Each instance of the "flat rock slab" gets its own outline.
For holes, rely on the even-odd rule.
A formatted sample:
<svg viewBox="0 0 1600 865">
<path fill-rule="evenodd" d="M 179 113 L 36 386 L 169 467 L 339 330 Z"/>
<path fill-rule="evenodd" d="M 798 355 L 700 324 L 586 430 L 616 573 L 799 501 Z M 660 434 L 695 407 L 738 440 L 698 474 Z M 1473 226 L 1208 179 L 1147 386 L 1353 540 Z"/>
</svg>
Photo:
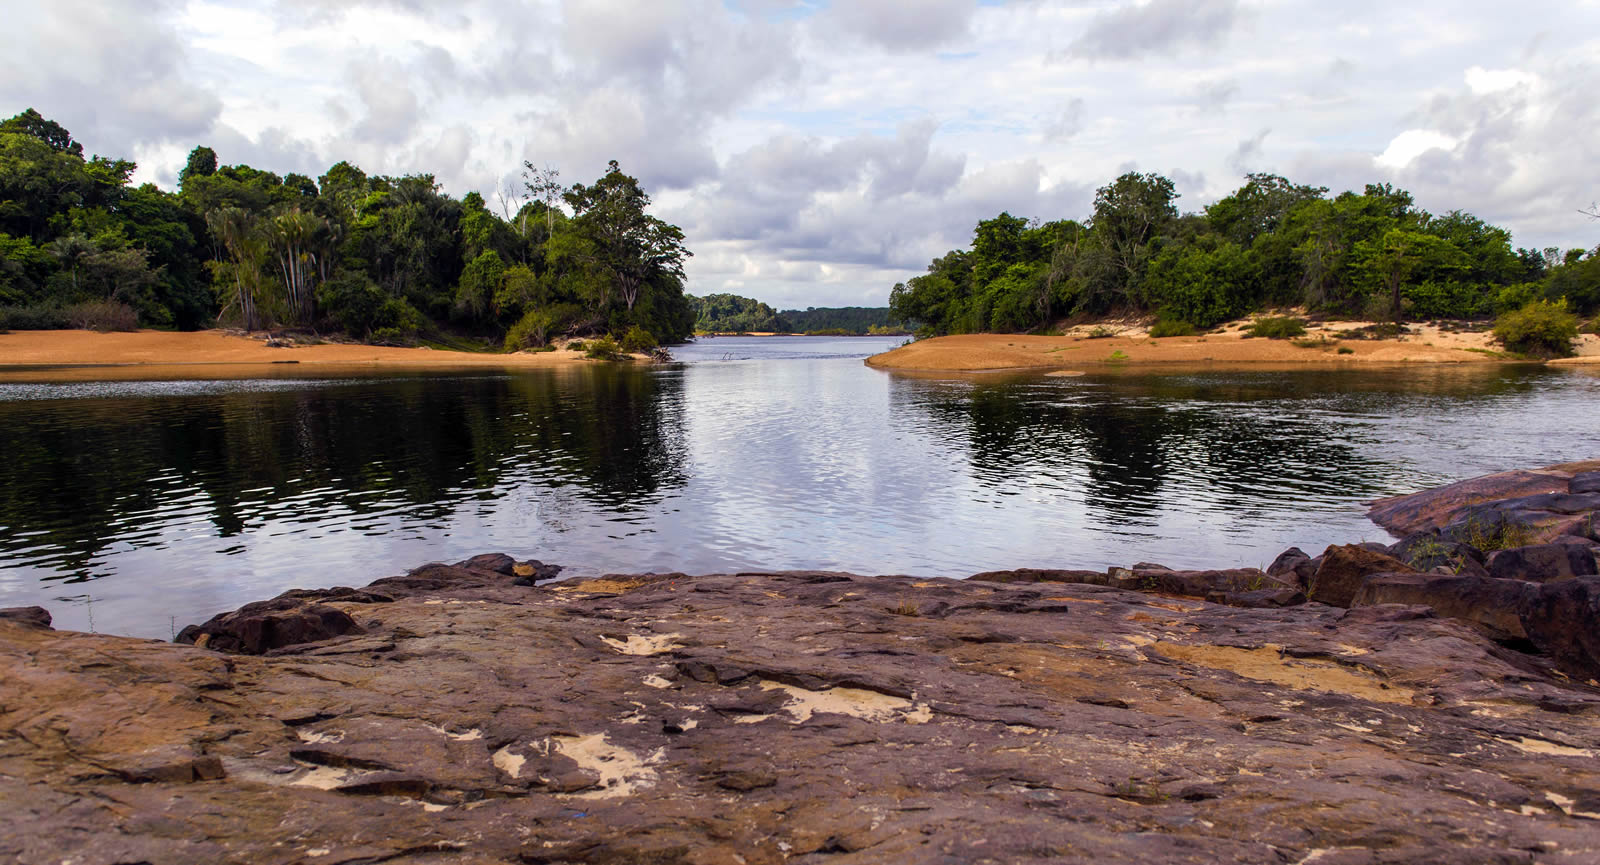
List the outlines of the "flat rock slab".
<svg viewBox="0 0 1600 865">
<path fill-rule="evenodd" d="M 361 631 L 253 656 L 0 621 L 0 861 L 70 863 L 801 863 L 1576 863 L 1600 860 L 1600 691 L 1416 606 L 1241 608 L 1091 585 L 862 577 L 816 572 L 700 576 L 615 576 L 524 588 L 513 575 L 441 567 L 357 592 L 308 595 L 303 602 L 342 609 Z"/>
</svg>

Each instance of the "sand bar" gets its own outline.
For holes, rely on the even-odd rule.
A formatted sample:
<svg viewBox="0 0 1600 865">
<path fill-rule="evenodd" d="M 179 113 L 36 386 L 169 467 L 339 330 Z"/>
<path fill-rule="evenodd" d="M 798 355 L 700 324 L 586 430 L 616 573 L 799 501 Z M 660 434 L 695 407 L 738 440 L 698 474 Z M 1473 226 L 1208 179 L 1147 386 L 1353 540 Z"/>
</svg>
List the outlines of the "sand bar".
<svg viewBox="0 0 1600 865">
<path fill-rule="evenodd" d="M 1151 339 L 1143 328 L 1121 328 L 1115 336 L 1090 338 L 1087 327 L 1076 328 L 1058 336 L 1003 334 L 968 334 L 921 340 L 873 357 L 866 363 L 881 369 L 933 371 L 978 371 L 1020 369 L 1081 369 L 1153 364 L 1258 364 L 1275 366 L 1434 363 L 1483 363 L 1512 361 L 1487 333 L 1451 332 L 1429 325 L 1413 325 L 1414 332 L 1399 339 L 1348 339 L 1342 334 L 1362 324 L 1338 322 L 1315 327 L 1299 340 L 1244 338 L 1241 325 L 1227 326 L 1219 334 Z M 1585 335 L 1579 339 L 1578 356 L 1558 363 L 1600 364 L 1600 337 Z"/>
<path fill-rule="evenodd" d="M 0 377 L 11 378 L 21 375 L 53 379 L 200 378 L 233 378 L 284 375 L 314 371 L 318 373 L 371 371 L 375 369 L 546 368 L 594 363 L 575 351 L 507 354 L 345 344 L 296 345 L 289 347 L 270 347 L 263 341 L 214 330 L 191 332 L 142 331 L 126 333 L 100 333 L 78 330 L 0 332 Z"/>
</svg>

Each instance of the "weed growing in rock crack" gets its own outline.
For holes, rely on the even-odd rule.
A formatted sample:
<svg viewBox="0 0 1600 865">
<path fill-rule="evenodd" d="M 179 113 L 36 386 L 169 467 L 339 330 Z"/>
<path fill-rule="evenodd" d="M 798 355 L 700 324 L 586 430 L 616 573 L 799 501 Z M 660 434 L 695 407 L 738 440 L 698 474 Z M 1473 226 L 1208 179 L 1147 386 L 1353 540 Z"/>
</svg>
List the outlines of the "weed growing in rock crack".
<svg viewBox="0 0 1600 865">
<path fill-rule="evenodd" d="M 1519 523 L 1475 519 L 1467 520 L 1460 534 L 1462 541 L 1485 553 L 1529 545 L 1533 540 L 1533 532 L 1530 527 Z"/>
<path fill-rule="evenodd" d="M 891 608 L 890 612 L 896 615 L 911 617 L 916 617 L 920 615 L 920 609 L 915 603 L 907 599 L 902 598 L 895 607 Z"/>
<path fill-rule="evenodd" d="M 1158 802 L 1167 800 L 1167 795 L 1155 784 L 1151 782 L 1143 782 L 1131 777 L 1115 788 L 1114 792 L 1117 797 L 1149 802 Z"/>
</svg>

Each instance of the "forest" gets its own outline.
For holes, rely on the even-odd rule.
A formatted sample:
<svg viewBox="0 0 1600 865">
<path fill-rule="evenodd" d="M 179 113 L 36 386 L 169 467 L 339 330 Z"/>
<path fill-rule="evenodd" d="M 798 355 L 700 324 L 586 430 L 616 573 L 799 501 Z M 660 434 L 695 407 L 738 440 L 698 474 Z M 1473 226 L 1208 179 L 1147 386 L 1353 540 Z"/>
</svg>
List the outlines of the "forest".
<svg viewBox="0 0 1600 865">
<path fill-rule="evenodd" d="M 1483 319 L 1536 304 L 1565 305 L 1572 314 L 1593 315 L 1600 306 L 1600 250 L 1512 249 L 1510 232 L 1459 210 L 1436 216 L 1417 207 L 1410 194 L 1385 183 L 1330 197 L 1326 188 L 1297 185 L 1274 174 L 1251 174 L 1242 187 L 1197 213 L 1179 213 L 1173 181 L 1159 175 L 1128 172 L 1097 191 L 1091 215 L 1083 222 L 1067 219 L 1043 223 L 1006 213 L 978 222 L 970 249 L 952 251 L 928 264 L 927 272 L 892 288 L 890 307 L 897 319 L 922 322 L 921 334 L 1036 331 L 1064 317 L 1090 317 L 1124 313 L 1154 315 L 1178 328 L 1204 328 L 1264 308 L 1300 306 L 1314 313 L 1391 322 L 1421 319 Z"/>
<path fill-rule="evenodd" d="M 89 155 L 69 131 L 31 109 L 0 122 L 0 329 L 99 328 L 297 328 L 396 345 L 443 338 L 457 345 L 539 348 L 560 335 L 633 334 L 635 343 L 678 343 L 691 336 L 695 315 L 683 290 L 686 249 L 682 230 L 647 213 L 651 198 L 614 160 L 594 184 L 561 185 L 556 171 L 526 163 L 522 186 L 499 191 L 494 209 L 475 191 L 457 200 L 444 193 L 431 175 L 380 176 L 341 161 L 316 180 L 296 173 L 282 176 L 245 165 L 222 165 L 211 147 L 195 147 L 180 174 L 177 193 L 131 183 L 134 162 Z"/>
<path fill-rule="evenodd" d="M 895 334 L 908 332 L 901 321 L 886 307 L 814 307 L 777 311 L 767 304 L 754 299 L 730 294 L 715 294 L 702 297 L 691 297 L 690 301 L 696 312 L 695 331 L 703 333 L 735 333 L 758 332 L 840 335 Z"/>
</svg>

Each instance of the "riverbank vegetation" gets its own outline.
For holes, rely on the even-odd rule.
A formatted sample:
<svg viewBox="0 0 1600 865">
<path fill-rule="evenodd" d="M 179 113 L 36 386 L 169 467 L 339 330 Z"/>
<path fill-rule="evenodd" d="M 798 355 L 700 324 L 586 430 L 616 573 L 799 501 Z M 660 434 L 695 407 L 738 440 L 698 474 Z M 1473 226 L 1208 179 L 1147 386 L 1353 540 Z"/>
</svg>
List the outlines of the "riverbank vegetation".
<svg viewBox="0 0 1600 865">
<path fill-rule="evenodd" d="M 689 298 L 696 313 L 694 329 L 702 333 L 766 333 L 836 335 L 903 334 L 911 331 L 888 307 L 812 307 L 779 311 L 755 299 L 725 293 Z"/>
<path fill-rule="evenodd" d="M 1565 302 L 1573 313 L 1590 317 L 1600 310 L 1600 250 L 1512 249 L 1510 233 L 1461 210 L 1435 216 L 1417 207 L 1409 193 L 1384 183 L 1330 197 L 1326 188 L 1297 185 L 1276 175 L 1252 174 L 1242 187 L 1199 212 L 1180 214 L 1173 182 L 1157 174 L 1127 173 L 1098 190 L 1088 219 L 1041 222 L 1005 213 L 977 223 L 971 248 L 952 251 L 929 264 L 928 272 L 893 287 L 889 309 L 900 319 L 922 321 L 921 335 L 1044 331 L 1063 318 L 1128 313 L 1156 316 L 1170 332 L 1207 328 L 1250 313 L 1278 307 L 1299 307 L 1330 316 L 1394 322 L 1410 319 L 1486 319 L 1522 309 L 1535 301 Z"/>
<path fill-rule="evenodd" d="M 661 344 L 689 338 L 695 316 L 682 289 L 687 250 L 681 230 L 649 214 L 650 196 L 614 162 L 594 184 L 560 185 L 557 172 L 528 165 L 522 188 L 502 190 L 494 207 L 475 191 L 458 200 L 444 193 L 432 175 L 379 176 L 342 161 L 316 179 L 221 163 L 211 147 L 195 147 L 179 177 L 179 192 L 131 184 L 134 162 L 86 154 L 67 130 L 30 109 L 0 123 L 0 329 L 153 327 L 190 330 L 218 324 L 248 329 L 301 328 L 388 344 L 413 344 L 425 336 L 465 335 L 484 347 L 535 348 L 560 335 L 624 335 L 637 328 Z"/>
</svg>

